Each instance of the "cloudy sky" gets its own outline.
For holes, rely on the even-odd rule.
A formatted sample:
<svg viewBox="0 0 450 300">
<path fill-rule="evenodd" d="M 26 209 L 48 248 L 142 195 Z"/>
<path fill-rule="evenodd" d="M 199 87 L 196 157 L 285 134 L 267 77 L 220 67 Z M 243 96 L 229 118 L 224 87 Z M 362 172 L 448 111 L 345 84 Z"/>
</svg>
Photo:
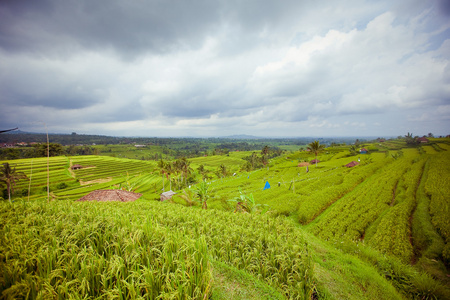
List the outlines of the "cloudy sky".
<svg viewBox="0 0 450 300">
<path fill-rule="evenodd" d="M 266 136 L 396 136 L 411 132 L 415 135 L 450 135 L 450 2 L 446 0 L 392 0 L 380 1 L 346 0 L 321 1 L 291 0 L 282 1 L 144 0 L 122 1 L 60 0 L 2 0 L 0 4 L 0 129 L 19 127 L 23 131 L 45 132 L 45 124 L 50 132 L 131 136 L 221 136 L 239 134 Z"/>
</svg>

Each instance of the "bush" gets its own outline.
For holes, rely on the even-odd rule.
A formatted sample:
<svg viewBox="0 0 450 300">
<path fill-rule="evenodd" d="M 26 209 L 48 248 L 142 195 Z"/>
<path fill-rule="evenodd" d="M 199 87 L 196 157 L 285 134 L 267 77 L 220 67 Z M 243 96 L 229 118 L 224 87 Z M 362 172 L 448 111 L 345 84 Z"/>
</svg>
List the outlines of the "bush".
<svg viewBox="0 0 450 300">
<path fill-rule="evenodd" d="M 58 190 L 59 189 L 63 189 L 67 188 L 67 184 L 64 182 L 60 183 L 57 185 Z"/>
</svg>

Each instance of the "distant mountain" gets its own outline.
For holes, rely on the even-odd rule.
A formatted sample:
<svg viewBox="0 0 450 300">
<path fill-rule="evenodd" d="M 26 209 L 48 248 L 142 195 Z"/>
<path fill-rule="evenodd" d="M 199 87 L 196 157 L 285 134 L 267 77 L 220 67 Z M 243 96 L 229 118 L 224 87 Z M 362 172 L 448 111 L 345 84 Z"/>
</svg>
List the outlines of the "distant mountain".
<svg viewBox="0 0 450 300">
<path fill-rule="evenodd" d="M 242 135 L 238 135 L 224 136 L 220 138 L 237 139 L 263 139 L 263 137 L 251 136 L 253 135 L 240 134 Z"/>
</svg>

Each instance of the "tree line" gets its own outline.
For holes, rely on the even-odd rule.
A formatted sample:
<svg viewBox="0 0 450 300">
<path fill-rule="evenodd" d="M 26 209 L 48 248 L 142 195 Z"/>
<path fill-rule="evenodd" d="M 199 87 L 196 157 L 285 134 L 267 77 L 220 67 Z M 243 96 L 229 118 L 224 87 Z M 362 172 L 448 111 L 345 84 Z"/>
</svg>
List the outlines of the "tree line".
<svg viewBox="0 0 450 300">
<path fill-rule="evenodd" d="M 65 147 L 60 144 L 56 143 L 48 143 L 48 147 L 46 143 L 41 143 L 39 144 L 35 144 L 31 146 L 26 147 L 4 148 L 0 148 L 0 160 L 10 160 L 26 158 L 47 157 L 47 151 L 49 152 L 49 156 L 53 156 L 68 155 L 72 156 L 77 155 L 99 155 L 99 150 L 91 146 L 78 146 L 72 145 Z"/>
</svg>

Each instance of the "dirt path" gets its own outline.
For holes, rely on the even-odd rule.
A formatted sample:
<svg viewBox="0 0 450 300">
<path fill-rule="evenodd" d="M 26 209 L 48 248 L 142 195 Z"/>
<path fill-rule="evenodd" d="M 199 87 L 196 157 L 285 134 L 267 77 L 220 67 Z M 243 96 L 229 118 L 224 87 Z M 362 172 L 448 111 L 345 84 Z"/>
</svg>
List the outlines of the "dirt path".
<svg viewBox="0 0 450 300">
<path fill-rule="evenodd" d="M 72 167 L 73 163 L 71 159 L 69 159 L 69 166 L 68 170 L 72 178 L 73 177 L 75 180 L 76 178 L 76 176 L 72 169 Z"/>
<path fill-rule="evenodd" d="M 391 208 L 393 206 L 395 201 L 396 191 L 399 181 L 400 180 L 398 180 L 395 185 L 393 191 L 393 195 L 392 200 L 390 204 Z"/>
<path fill-rule="evenodd" d="M 424 177 L 425 167 L 425 162 L 422 169 L 422 173 L 418 181 L 417 187 L 414 192 L 414 196 L 415 204 L 410 216 L 408 220 L 410 232 L 409 233 L 409 241 L 413 249 L 413 253 L 411 259 L 411 264 L 414 265 L 417 263 L 417 258 L 416 249 L 414 244 L 412 223 L 413 217 L 417 207 L 418 202 L 417 199 L 417 192 L 421 185 L 423 175 Z"/>
</svg>

